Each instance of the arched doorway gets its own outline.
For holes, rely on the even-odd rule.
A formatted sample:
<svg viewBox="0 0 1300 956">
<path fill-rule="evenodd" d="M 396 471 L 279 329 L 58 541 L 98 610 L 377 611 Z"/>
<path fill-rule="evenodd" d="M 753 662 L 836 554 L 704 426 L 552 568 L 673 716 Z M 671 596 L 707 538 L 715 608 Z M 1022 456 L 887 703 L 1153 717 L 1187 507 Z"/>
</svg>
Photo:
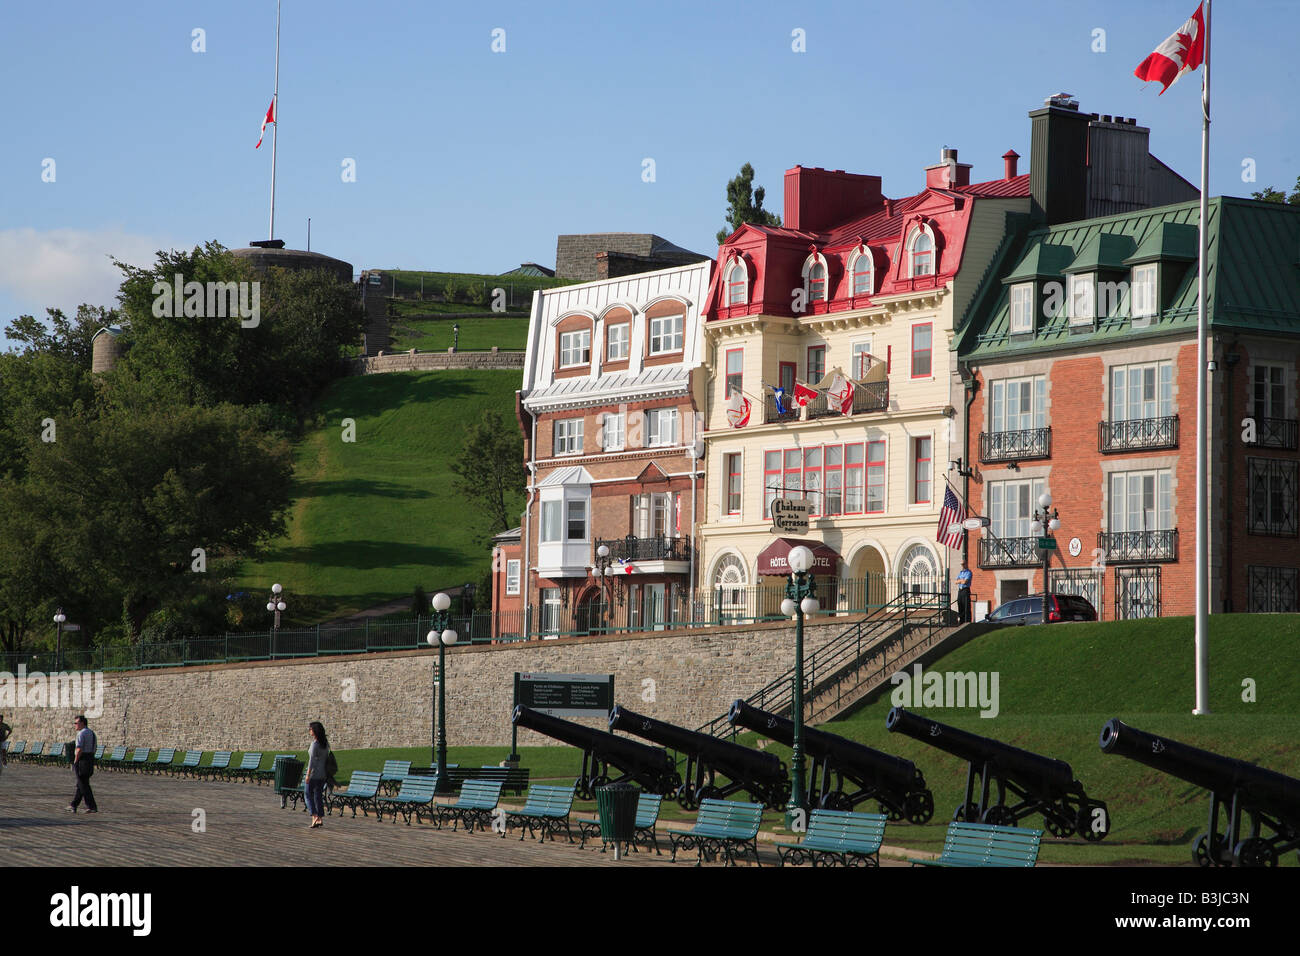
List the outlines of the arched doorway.
<svg viewBox="0 0 1300 956">
<path fill-rule="evenodd" d="M 748 575 L 744 562 L 735 554 L 729 553 L 722 556 L 715 565 L 712 577 L 712 616 L 719 624 L 739 623 L 748 619 L 748 608 L 747 593 Z"/>
<path fill-rule="evenodd" d="M 906 548 L 898 564 L 899 593 L 930 596 L 938 595 L 943 589 L 942 571 L 938 559 L 928 546 L 918 543 Z"/>
<path fill-rule="evenodd" d="M 597 588 L 591 587 L 582 592 L 575 605 L 574 618 L 574 631 L 579 634 L 586 634 L 603 631 L 610 624 L 606 616 L 607 608 L 602 600 L 601 591 Z"/>
<path fill-rule="evenodd" d="M 884 555 L 876 546 L 868 544 L 861 547 L 855 552 L 849 564 L 847 579 L 841 581 L 842 603 L 847 610 L 868 610 L 883 606 L 889 600 Z"/>
</svg>

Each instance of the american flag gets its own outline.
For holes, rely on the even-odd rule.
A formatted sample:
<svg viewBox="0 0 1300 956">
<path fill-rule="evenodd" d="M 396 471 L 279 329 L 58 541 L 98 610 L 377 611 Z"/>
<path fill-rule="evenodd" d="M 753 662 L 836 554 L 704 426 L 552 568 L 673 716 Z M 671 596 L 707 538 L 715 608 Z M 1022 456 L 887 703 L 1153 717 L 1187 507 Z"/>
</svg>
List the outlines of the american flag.
<svg viewBox="0 0 1300 956">
<path fill-rule="evenodd" d="M 961 544 L 963 531 L 959 530 L 955 533 L 949 533 L 949 526 L 955 523 L 962 523 L 966 517 L 965 507 L 958 499 L 950 486 L 946 486 L 943 506 L 940 513 L 936 540 L 943 543 L 948 547 L 955 549 L 960 548 Z"/>
</svg>

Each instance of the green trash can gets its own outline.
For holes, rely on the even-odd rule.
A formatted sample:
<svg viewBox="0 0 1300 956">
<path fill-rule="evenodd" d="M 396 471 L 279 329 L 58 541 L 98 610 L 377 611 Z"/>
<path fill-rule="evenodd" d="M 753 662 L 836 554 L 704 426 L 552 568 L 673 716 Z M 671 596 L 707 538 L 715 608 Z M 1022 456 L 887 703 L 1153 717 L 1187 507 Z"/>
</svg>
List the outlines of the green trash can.
<svg viewBox="0 0 1300 956">
<path fill-rule="evenodd" d="M 300 785 L 304 769 L 304 763 L 295 757 L 279 756 L 275 758 L 273 769 L 275 791 L 281 796 L 281 808 L 287 807 L 288 793 L 294 791 Z"/>
<path fill-rule="evenodd" d="M 76 746 L 75 742 L 69 742 L 64 745 L 64 759 L 68 764 L 72 764 L 74 760 L 76 750 Z"/>
<path fill-rule="evenodd" d="M 614 783 L 595 789 L 602 840 L 605 844 L 613 843 L 616 860 L 621 859 L 621 844 L 631 844 L 635 836 L 635 825 L 640 792 L 638 787 L 624 783 Z"/>
</svg>

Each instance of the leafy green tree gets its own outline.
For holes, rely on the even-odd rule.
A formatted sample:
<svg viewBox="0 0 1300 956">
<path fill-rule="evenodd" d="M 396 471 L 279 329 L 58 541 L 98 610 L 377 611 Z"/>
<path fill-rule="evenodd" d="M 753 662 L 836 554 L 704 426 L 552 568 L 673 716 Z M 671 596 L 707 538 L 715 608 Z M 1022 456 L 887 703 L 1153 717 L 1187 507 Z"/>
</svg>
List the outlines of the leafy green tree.
<svg viewBox="0 0 1300 956">
<path fill-rule="evenodd" d="M 519 512 L 525 484 L 522 437 L 519 428 L 512 422 L 505 422 L 499 412 L 485 411 L 479 421 L 469 426 L 461 455 L 450 467 L 457 478 L 454 485 L 456 491 L 470 501 L 489 519 L 493 534 L 510 528 L 510 516 Z"/>
<path fill-rule="evenodd" d="M 413 616 L 416 617 L 428 616 L 431 609 L 430 600 L 425 590 L 422 586 L 418 585 L 413 590 L 411 610 Z"/>
<path fill-rule="evenodd" d="M 728 182 L 726 189 L 728 205 L 726 213 L 726 221 L 729 228 L 720 229 L 717 234 L 717 241 L 719 245 L 723 244 L 729 235 L 746 223 L 761 225 L 780 226 L 782 217 L 762 208 L 766 189 L 761 186 L 754 188 L 753 181 L 755 173 L 751 164 L 747 162 L 741 168 L 739 175 Z"/>
<path fill-rule="evenodd" d="M 1284 190 L 1275 189 L 1271 186 L 1267 186 L 1261 191 L 1252 192 L 1252 198 L 1257 200 L 1294 205 L 1300 205 L 1300 176 L 1297 176 L 1295 188 L 1288 197 Z"/>
<path fill-rule="evenodd" d="M 119 324 L 120 317 L 118 311 L 83 303 L 71 320 L 58 308 L 46 308 L 47 320 L 39 320 L 30 315 L 22 315 L 5 327 L 5 334 L 11 341 L 25 344 L 24 353 L 40 353 L 67 359 L 79 367 L 88 371 L 91 367 L 93 337 L 100 328 Z"/>
</svg>

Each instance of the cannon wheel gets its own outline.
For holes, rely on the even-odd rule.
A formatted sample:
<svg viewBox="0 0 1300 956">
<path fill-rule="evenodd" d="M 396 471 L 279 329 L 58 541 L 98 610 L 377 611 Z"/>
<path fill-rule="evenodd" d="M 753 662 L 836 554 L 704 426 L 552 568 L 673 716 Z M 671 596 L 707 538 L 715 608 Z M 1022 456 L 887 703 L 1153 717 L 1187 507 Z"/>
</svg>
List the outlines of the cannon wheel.
<svg viewBox="0 0 1300 956">
<path fill-rule="evenodd" d="M 932 794 L 928 789 L 921 791 L 915 791 L 907 794 L 904 805 L 904 814 L 909 823 L 916 825 L 922 825 L 927 823 L 932 819 L 934 811 L 934 802 Z"/>
<path fill-rule="evenodd" d="M 682 784 L 677 788 L 677 802 L 682 809 L 689 812 L 696 810 L 698 805 L 695 799 L 695 793 L 690 786 Z"/>
<path fill-rule="evenodd" d="M 989 807 L 985 811 L 978 822 L 988 825 L 1013 827 L 1017 825 L 1015 814 L 1005 805 L 1000 804 Z"/>
<path fill-rule="evenodd" d="M 592 800 L 594 797 L 589 785 L 589 778 L 580 775 L 575 781 L 575 795 L 579 800 L 586 801 Z"/>
<path fill-rule="evenodd" d="M 852 803 L 847 796 L 842 790 L 835 790 L 827 793 L 822 796 L 818 804 L 823 809 L 838 811 L 848 811 L 852 809 Z"/>
<path fill-rule="evenodd" d="M 718 799 L 720 796 L 720 791 L 717 787 L 706 785 L 697 789 L 694 796 L 694 801 L 697 807 L 701 803 L 706 799 Z"/>
<path fill-rule="evenodd" d="M 680 774 L 674 771 L 663 780 L 663 797 L 670 800 L 676 798 L 679 794 L 682 783 L 682 779 Z"/>
<path fill-rule="evenodd" d="M 977 804 L 971 803 L 966 803 L 957 807 L 952 818 L 953 822 L 978 822 L 979 813 Z"/>
<path fill-rule="evenodd" d="M 590 788 L 594 797 L 595 789 L 608 785 L 611 779 L 606 775 L 602 774 L 593 779 L 590 783 Z"/>
<path fill-rule="evenodd" d="M 1075 826 L 1066 818 L 1049 812 L 1043 814 L 1044 827 L 1051 835 L 1057 838 L 1067 838 L 1075 832 Z"/>
<path fill-rule="evenodd" d="M 1227 848 L 1225 839 L 1222 834 L 1216 835 L 1217 852 L 1211 853 L 1208 833 L 1201 833 L 1196 839 L 1193 849 L 1193 860 L 1202 867 L 1220 866 L 1227 865 L 1221 861 Z"/>
<path fill-rule="evenodd" d="M 1108 809 L 1105 803 L 1101 801 L 1086 801 L 1079 809 L 1075 822 L 1075 827 L 1080 836 L 1086 841 L 1095 842 L 1102 840 L 1108 835 L 1110 827 L 1110 819 Z M 1101 812 L 1100 818 L 1096 818 L 1096 812 L 1099 808 Z M 1101 828 L 1097 829 L 1094 821 L 1100 822 Z"/>
<path fill-rule="evenodd" d="M 1276 867 L 1278 863 L 1278 855 L 1275 848 L 1269 841 L 1258 838 L 1248 838 L 1238 844 L 1234 852 L 1234 857 L 1238 866 L 1247 867 Z"/>
</svg>

